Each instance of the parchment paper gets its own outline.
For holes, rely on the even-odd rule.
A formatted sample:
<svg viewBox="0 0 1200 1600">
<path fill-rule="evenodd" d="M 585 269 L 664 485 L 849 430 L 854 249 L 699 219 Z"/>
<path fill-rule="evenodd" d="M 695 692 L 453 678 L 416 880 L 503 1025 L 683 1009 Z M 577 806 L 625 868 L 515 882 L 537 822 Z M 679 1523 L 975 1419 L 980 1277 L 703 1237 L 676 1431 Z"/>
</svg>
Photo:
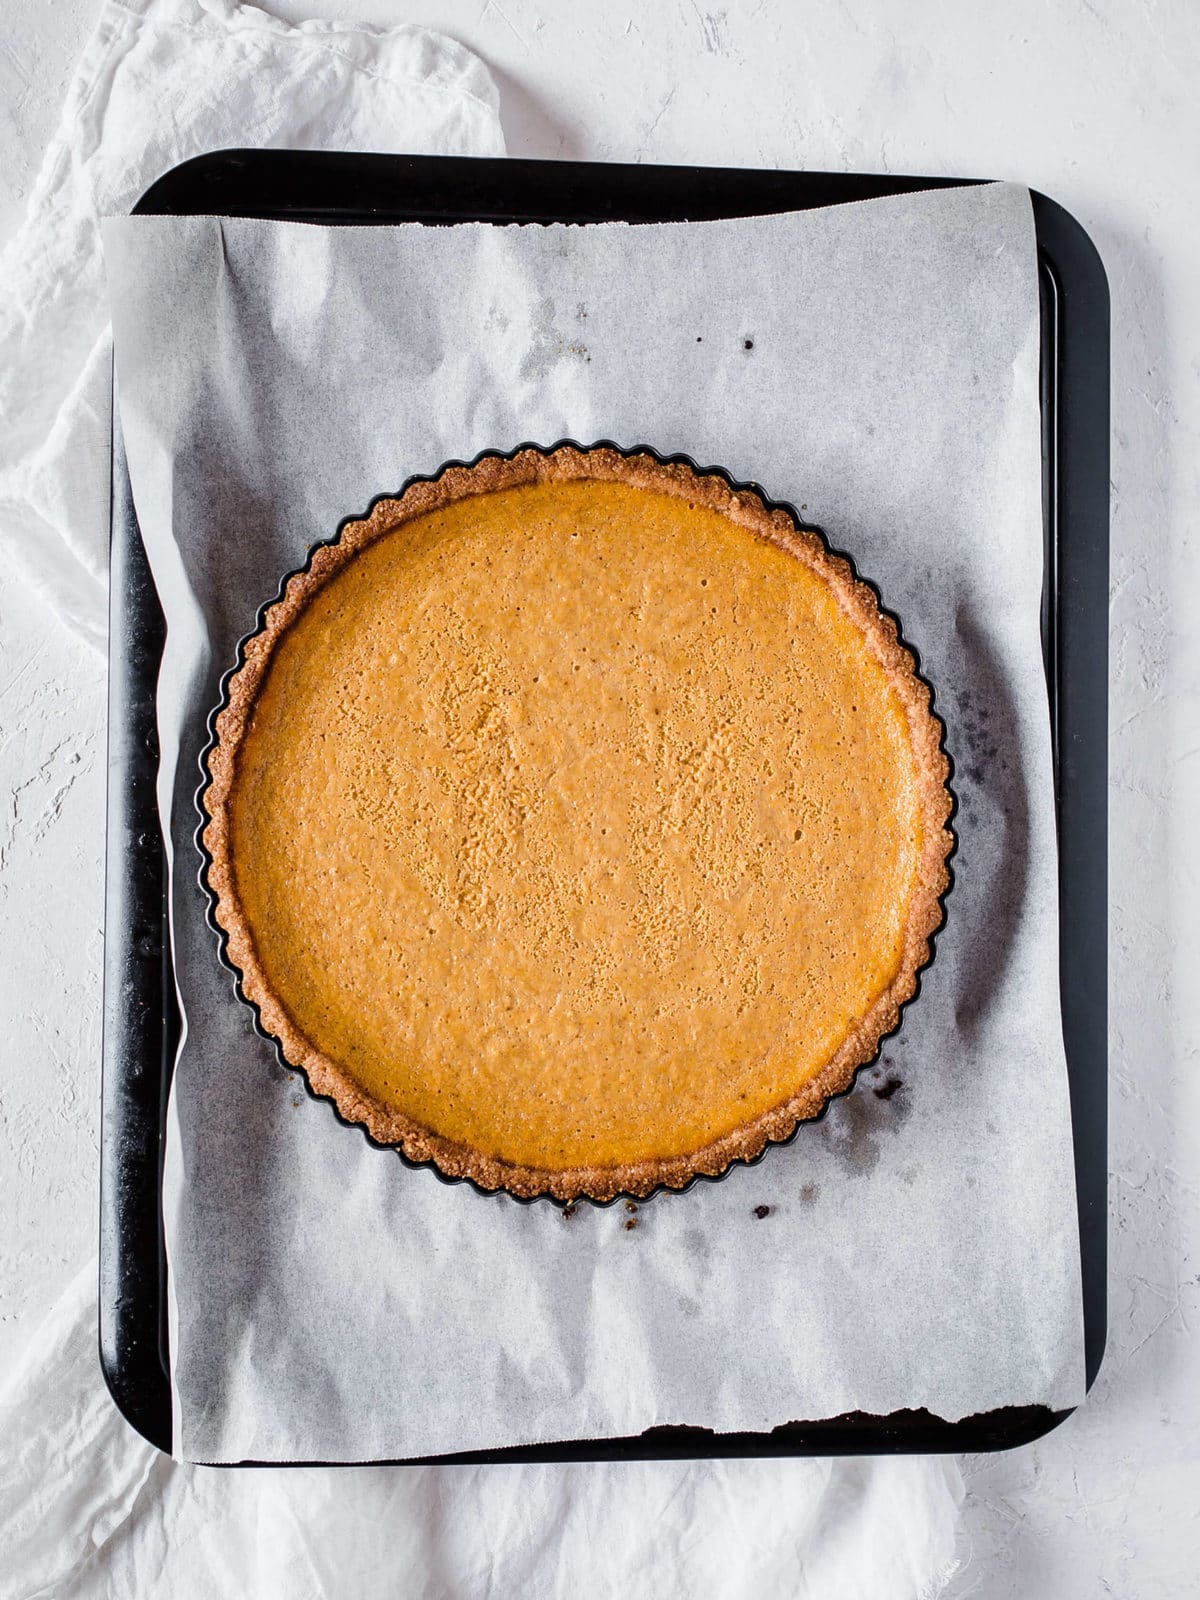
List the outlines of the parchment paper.
<svg viewBox="0 0 1200 1600">
<path fill-rule="evenodd" d="M 1057 981 L 1057 891 L 1047 704 L 1039 644 L 1041 555 L 1037 266 L 1028 192 L 996 185 L 761 219 L 681 225 L 336 229 L 245 220 L 136 218 L 106 224 L 120 401 L 135 503 L 170 627 L 160 686 L 161 802 L 172 845 L 171 903 L 177 980 L 186 1026 L 173 1087 L 164 1182 L 177 1454 L 200 1460 L 397 1457 L 552 1439 L 629 1434 L 659 1423 L 764 1430 L 791 1419 L 923 1405 L 949 1419 L 1009 1403 L 1075 1404 L 1084 1392 L 1077 1228 Z M 690 452 L 801 506 L 881 587 L 935 685 L 956 766 L 959 844 L 947 927 L 902 1031 L 854 1093 L 755 1168 L 640 1208 L 561 1212 L 447 1186 L 370 1147 L 278 1066 L 218 963 L 197 880 L 197 763 L 220 679 L 262 601 L 340 519 L 448 458 L 566 435 Z"/>
</svg>

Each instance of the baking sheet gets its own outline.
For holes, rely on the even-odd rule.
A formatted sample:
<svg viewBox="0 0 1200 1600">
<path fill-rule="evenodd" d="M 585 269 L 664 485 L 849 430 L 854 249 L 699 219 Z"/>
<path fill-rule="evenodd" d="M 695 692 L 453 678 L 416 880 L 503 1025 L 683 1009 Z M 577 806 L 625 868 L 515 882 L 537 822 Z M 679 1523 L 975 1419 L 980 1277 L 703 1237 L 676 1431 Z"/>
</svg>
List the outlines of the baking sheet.
<svg viewBox="0 0 1200 1600">
<path fill-rule="evenodd" d="M 1084 1392 L 1077 1236 L 1065 1069 L 1057 1007 L 1057 896 L 1048 723 L 1038 634 L 1041 547 L 1036 260 L 1028 192 L 994 185 L 762 219 L 644 226 L 333 229 L 245 220 L 141 218 L 106 223 L 121 409 L 136 508 L 170 627 L 160 686 L 161 798 L 172 844 L 172 931 L 185 1032 L 172 1095 L 165 1186 L 177 1453 L 196 1459 L 362 1459 L 636 1432 L 660 1422 L 760 1430 L 795 1418 L 923 1405 L 949 1419 L 1006 1404 L 1074 1405 Z M 567 435 L 689 451 L 802 506 L 882 589 L 936 686 L 960 793 L 955 891 L 923 993 L 873 1077 L 757 1167 L 642 1207 L 631 1231 L 623 1209 L 560 1212 L 449 1188 L 369 1147 L 279 1068 L 218 964 L 196 875 L 196 764 L 221 673 L 283 572 L 378 493 L 453 456 Z"/>
</svg>

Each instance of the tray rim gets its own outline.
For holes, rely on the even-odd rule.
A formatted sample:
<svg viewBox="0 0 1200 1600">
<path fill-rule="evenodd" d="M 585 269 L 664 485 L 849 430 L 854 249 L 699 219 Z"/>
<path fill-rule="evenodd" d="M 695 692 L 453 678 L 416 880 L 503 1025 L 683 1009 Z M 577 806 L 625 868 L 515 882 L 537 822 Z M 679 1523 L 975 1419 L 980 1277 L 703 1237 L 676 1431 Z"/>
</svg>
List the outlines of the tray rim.
<svg viewBox="0 0 1200 1600">
<path fill-rule="evenodd" d="M 161 214 L 284 215 L 303 220 L 294 207 L 282 213 L 260 203 L 244 208 L 167 205 L 173 186 L 224 177 L 262 179 L 296 165 L 308 172 L 344 173 L 367 168 L 402 179 L 406 172 L 438 173 L 444 179 L 466 170 L 528 181 L 552 171 L 556 177 L 589 177 L 611 186 L 623 177 L 660 184 L 673 180 L 687 184 L 714 178 L 737 185 L 790 184 L 814 187 L 807 205 L 794 194 L 773 210 L 797 210 L 879 196 L 972 185 L 979 179 L 782 171 L 748 168 L 650 167 L 594 162 L 569 163 L 465 157 L 385 156 L 363 153 L 233 150 L 209 152 L 177 166 L 151 186 L 133 210 L 141 215 L 162 206 Z M 1071 1415 L 1071 1410 L 1052 1411 L 1044 1406 L 1012 1407 L 951 1423 L 922 1412 L 899 1412 L 879 1419 L 852 1412 L 841 1417 L 783 1424 L 768 1434 L 715 1434 L 703 1429 L 653 1429 L 629 1439 L 572 1441 L 420 1459 L 426 1461 L 529 1461 L 845 1453 L 987 1450 L 1012 1448 L 1042 1436 Z M 1030 191 L 1038 230 L 1039 263 L 1050 272 L 1055 313 L 1051 398 L 1059 409 L 1065 394 L 1063 308 L 1082 285 L 1081 301 L 1091 297 L 1091 312 L 1098 320 L 1088 332 L 1099 348 L 1091 351 L 1092 363 L 1104 372 L 1103 433 L 1089 441 L 1108 464 L 1107 389 L 1109 354 L 1108 290 L 1103 265 L 1086 231 L 1064 208 L 1036 191 Z M 163 1328 L 158 1352 L 163 1394 L 150 1411 L 132 1399 L 127 1365 L 131 1350 L 120 1350 L 120 1335 L 104 1293 L 111 1263 L 105 1259 L 105 1191 L 113 1182 L 102 1129 L 101 1367 L 115 1402 L 133 1426 L 161 1449 L 171 1449 L 171 1393 Z M 1085 1342 L 1087 1349 L 1087 1388 L 1091 1387 L 1103 1355 L 1106 1330 L 1104 1303 L 1104 1238 L 1097 1239 L 1094 1214 L 1088 1243 L 1093 1259 L 1091 1300 L 1085 1280 Z M 1090 1131 L 1081 1127 L 1076 1078 L 1068 1053 L 1080 1218 L 1081 1267 L 1087 1280 L 1088 1251 L 1085 1247 L 1085 1198 L 1081 1184 L 1081 1159 L 1087 1137 L 1106 1139 L 1106 1105 L 1097 1106 L 1095 1092 L 1089 1105 Z M 1048 563 L 1058 559 L 1061 477 L 1049 480 L 1054 467 L 1060 472 L 1061 436 L 1053 436 L 1055 463 L 1042 462 L 1047 508 Z M 1106 590 L 1108 521 L 1106 470 L 1102 514 L 1093 485 L 1091 512 L 1092 556 L 1102 562 Z M 1064 283 L 1043 237 L 1043 225 L 1055 233 L 1058 246 L 1073 257 L 1076 288 Z M 334 208 L 310 219 L 349 225 L 404 220 L 403 216 L 347 214 Z M 1092 1183 L 1087 1205 L 1093 1213 L 1099 1200 L 1101 1231 L 1106 1218 L 1106 1142 L 1100 1143 L 1100 1184 Z M 117 491 L 129 492 L 118 471 L 123 458 L 118 414 L 114 400 L 114 531 L 118 523 Z M 1054 688 L 1061 689 L 1062 657 L 1058 643 L 1047 642 L 1047 671 L 1054 715 Z M 106 953 L 104 1129 L 109 1121 L 109 963 Z M 112 788 L 120 773 L 120 761 L 110 739 L 110 851 L 106 911 L 113 878 Z M 161 1247 L 161 1133 L 156 1197 Z M 1050 596 L 1051 627 L 1061 608 L 1062 592 Z M 723 205 L 712 216 L 750 216 L 756 211 L 731 210 Z M 433 226 L 464 219 L 460 217 L 422 218 Z M 1106 1016 L 1106 985 L 1101 981 L 1100 1017 Z M 1101 796 L 1100 814 L 1106 830 L 1106 796 Z M 1096 1258 L 1099 1264 L 1099 1301 L 1096 1305 Z M 135 538 L 141 540 L 129 500 Z M 1067 315 L 1067 333 L 1072 331 L 1073 310 Z M 114 586 L 113 606 L 115 619 L 119 597 Z M 1062 776 L 1056 761 L 1056 793 Z M 849 185 L 856 193 L 837 193 Z M 1107 1053 L 1102 1081 L 1107 1082 Z M 160 1288 L 166 1265 L 160 1264 Z M 1043 403 L 1047 392 L 1043 370 Z"/>
</svg>

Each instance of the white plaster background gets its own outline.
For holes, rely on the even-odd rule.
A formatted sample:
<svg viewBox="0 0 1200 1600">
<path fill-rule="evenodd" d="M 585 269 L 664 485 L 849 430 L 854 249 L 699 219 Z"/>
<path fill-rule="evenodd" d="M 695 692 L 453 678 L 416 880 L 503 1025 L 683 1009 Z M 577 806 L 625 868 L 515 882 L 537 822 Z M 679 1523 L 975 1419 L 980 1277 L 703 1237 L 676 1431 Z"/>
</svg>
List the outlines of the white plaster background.
<svg viewBox="0 0 1200 1600">
<path fill-rule="evenodd" d="M 1087 1406 L 1045 1442 L 1006 1455 L 964 1460 L 969 1490 L 963 1521 L 974 1555 L 955 1592 L 992 1600 L 1190 1597 L 1200 1581 L 1200 664 L 1200 184 L 1200 7 L 1191 0 L 745 0 L 269 0 L 278 16 L 426 22 L 477 50 L 497 77 L 511 155 L 1005 176 L 1055 196 L 1087 226 L 1105 259 L 1113 295 L 1113 511 L 1111 779 L 1111 1260 L 1109 1356 Z M 95 1245 L 97 1184 L 105 723 L 104 664 L 45 611 L 0 559 L 0 1366 L 24 1344 L 39 1315 Z M 0 238 L 12 232 L 96 9 L 95 0 L 0 0 Z"/>
</svg>

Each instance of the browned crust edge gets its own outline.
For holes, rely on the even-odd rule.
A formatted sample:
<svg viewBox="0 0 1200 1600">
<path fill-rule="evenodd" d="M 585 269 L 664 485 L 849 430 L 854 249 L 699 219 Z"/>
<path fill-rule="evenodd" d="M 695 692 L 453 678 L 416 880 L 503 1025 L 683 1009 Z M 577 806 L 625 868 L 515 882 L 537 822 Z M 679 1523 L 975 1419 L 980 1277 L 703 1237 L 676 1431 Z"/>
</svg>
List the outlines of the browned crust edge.
<svg viewBox="0 0 1200 1600">
<path fill-rule="evenodd" d="M 443 1175 L 524 1198 L 611 1200 L 624 1195 L 643 1197 L 659 1187 L 680 1188 L 699 1175 L 718 1176 L 734 1162 L 754 1160 L 769 1144 L 783 1141 L 852 1083 L 857 1071 L 876 1057 L 883 1039 L 899 1025 L 901 1008 L 916 994 L 920 970 L 931 960 L 931 938 L 941 925 L 952 850 L 950 768 L 929 687 L 872 587 L 857 577 L 848 559 L 831 551 L 819 531 L 800 527 L 789 509 L 768 506 L 755 489 L 732 486 L 715 468 L 705 473 L 680 460 L 661 460 L 651 454 L 565 444 L 549 450 L 525 446 L 510 456 L 488 455 L 411 484 L 396 498 L 378 500 L 365 518 L 345 523 L 336 540 L 315 550 L 307 567 L 288 579 L 279 598 L 261 613 L 258 630 L 243 645 L 241 663 L 229 677 L 205 762 L 200 840 L 209 858 L 207 877 L 215 923 L 226 934 L 225 957 L 240 977 L 241 990 L 290 1066 L 303 1071 L 314 1094 L 331 1099 L 344 1119 L 363 1126 L 378 1144 L 399 1148 L 410 1162 L 433 1164 Z M 230 807 L 236 781 L 238 751 L 278 640 L 314 594 L 374 539 L 406 522 L 469 496 L 536 483 L 582 479 L 616 480 L 678 496 L 718 511 L 800 559 L 827 581 L 844 611 L 860 626 L 905 706 L 921 779 L 923 847 L 897 975 L 826 1066 L 787 1101 L 689 1155 L 603 1167 L 551 1170 L 512 1165 L 440 1136 L 365 1093 L 342 1068 L 309 1041 L 273 992 L 260 962 L 238 894 L 231 852 Z"/>
</svg>

